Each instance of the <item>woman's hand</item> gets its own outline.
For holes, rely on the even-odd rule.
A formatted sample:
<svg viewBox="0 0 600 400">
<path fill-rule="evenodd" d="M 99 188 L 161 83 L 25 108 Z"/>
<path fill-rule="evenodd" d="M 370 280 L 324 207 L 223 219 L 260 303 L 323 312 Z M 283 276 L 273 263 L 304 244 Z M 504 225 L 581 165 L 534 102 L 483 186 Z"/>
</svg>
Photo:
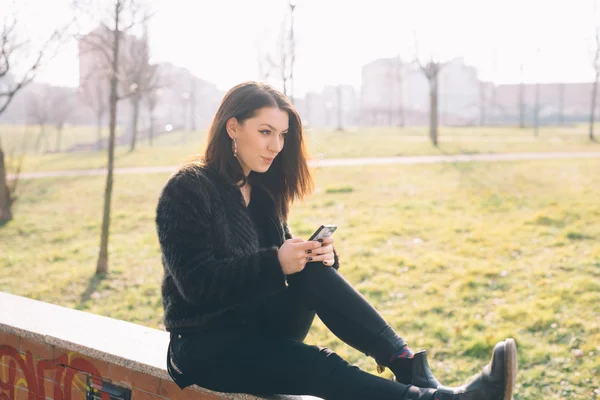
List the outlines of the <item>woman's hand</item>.
<svg viewBox="0 0 600 400">
<path fill-rule="evenodd" d="M 290 275 L 299 272 L 303 270 L 307 262 L 313 262 L 322 261 L 324 265 L 330 266 L 334 264 L 333 245 L 334 239 L 330 237 L 321 239 L 323 241 L 305 241 L 300 238 L 294 238 L 286 240 L 282 246 L 278 249 L 278 259 L 285 275 Z"/>
<path fill-rule="evenodd" d="M 332 266 L 334 263 L 334 254 L 333 249 L 334 237 L 326 237 L 321 239 L 320 246 L 317 250 L 313 250 L 312 253 L 318 255 L 311 261 L 322 261 L 324 265 L 328 266 Z"/>
</svg>

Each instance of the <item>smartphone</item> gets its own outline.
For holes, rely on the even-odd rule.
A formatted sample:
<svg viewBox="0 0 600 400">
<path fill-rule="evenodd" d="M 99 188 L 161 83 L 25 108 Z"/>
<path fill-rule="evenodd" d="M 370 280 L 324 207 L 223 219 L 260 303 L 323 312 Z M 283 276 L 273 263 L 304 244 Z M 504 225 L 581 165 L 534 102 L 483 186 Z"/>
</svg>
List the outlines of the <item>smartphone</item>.
<svg viewBox="0 0 600 400">
<path fill-rule="evenodd" d="M 308 241 L 317 240 L 324 237 L 328 237 L 332 235 L 338 227 L 335 225 L 321 225 L 313 234 L 308 240 Z"/>
</svg>

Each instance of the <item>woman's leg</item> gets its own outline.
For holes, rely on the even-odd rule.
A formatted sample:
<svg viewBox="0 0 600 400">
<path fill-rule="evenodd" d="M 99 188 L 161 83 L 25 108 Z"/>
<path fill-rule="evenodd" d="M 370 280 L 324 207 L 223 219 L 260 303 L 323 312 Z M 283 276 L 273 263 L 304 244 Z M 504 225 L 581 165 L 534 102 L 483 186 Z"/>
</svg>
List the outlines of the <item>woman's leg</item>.
<svg viewBox="0 0 600 400">
<path fill-rule="evenodd" d="M 406 343 L 390 326 L 364 296 L 359 292 L 333 268 L 324 266 L 320 263 L 307 263 L 304 271 L 288 276 L 288 281 L 291 288 L 298 292 L 301 298 L 305 298 L 316 311 L 320 318 L 333 333 L 343 341 L 358 350 L 372 357 L 382 366 L 390 366 L 390 361 L 395 354 L 402 350 Z"/>
<path fill-rule="evenodd" d="M 253 331 L 224 333 L 220 332 L 198 336 L 184 335 L 180 338 L 173 334 L 171 340 L 175 363 L 182 372 L 196 384 L 202 387 L 221 392 L 248 393 L 258 395 L 281 394 L 311 395 L 328 400 L 376 400 L 433 399 L 434 391 L 426 389 L 421 389 L 387 380 L 365 372 L 349 364 L 329 349 L 305 344 L 301 342 Z"/>
<path fill-rule="evenodd" d="M 398 336 L 369 302 L 357 291 L 334 269 L 318 263 L 309 263 L 302 272 L 289 276 L 290 292 L 299 302 L 306 300 L 333 333 L 348 344 L 368 355 L 373 356 L 379 364 L 389 366 L 400 382 L 409 383 L 423 387 L 437 388 L 439 384 L 431 374 L 426 365 L 421 364 L 419 369 L 415 368 L 419 363 L 406 362 L 414 359 L 393 358 L 405 345 L 404 339 Z M 440 387 L 433 399 L 440 400 L 502 400 L 511 399 L 517 372 L 517 352 L 514 340 L 506 339 L 495 346 L 491 360 L 476 377 L 467 384 L 456 389 Z M 415 391 L 406 398 L 417 399 L 429 391 L 418 392 L 412 385 L 410 391 Z"/>
</svg>

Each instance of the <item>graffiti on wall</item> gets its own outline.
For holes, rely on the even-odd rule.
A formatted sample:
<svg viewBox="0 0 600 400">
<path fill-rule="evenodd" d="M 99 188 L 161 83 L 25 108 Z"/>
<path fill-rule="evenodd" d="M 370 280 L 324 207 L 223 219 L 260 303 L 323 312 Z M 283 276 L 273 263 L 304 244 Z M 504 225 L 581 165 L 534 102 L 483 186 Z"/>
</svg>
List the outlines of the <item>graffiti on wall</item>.
<svg viewBox="0 0 600 400">
<path fill-rule="evenodd" d="M 4 365 L 0 365 L 2 369 L 2 375 L 8 380 L 4 381 L 0 375 L 0 400 L 16 400 L 19 388 L 27 389 L 30 400 L 44 399 L 49 397 L 55 400 L 74 400 L 73 391 L 78 398 L 85 399 L 88 392 L 102 387 L 102 378 L 97 368 L 88 360 L 78 357 L 70 358 L 68 354 L 64 354 L 52 360 L 45 360 L 34 358 L 31 352 L 23 354 L 12 347 L 5 345 L 0 345 L 0 358 Z M 96 398 L 104 400 L 110 400 L 110 394 L 99 391 Z M 90 385 L 80 377 L 85 374 L 90 376 Z"/>
</svg>

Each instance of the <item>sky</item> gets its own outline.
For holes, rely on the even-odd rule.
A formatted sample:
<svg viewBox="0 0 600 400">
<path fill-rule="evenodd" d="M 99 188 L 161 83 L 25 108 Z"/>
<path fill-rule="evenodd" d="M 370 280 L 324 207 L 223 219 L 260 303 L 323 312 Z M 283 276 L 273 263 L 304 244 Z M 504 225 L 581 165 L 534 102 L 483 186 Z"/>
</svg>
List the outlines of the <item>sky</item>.
<svg viewBox="0 0 600 400">
<path fill-rule="evenodd" d="M 296 44 L 295 87 L 296 96 L 309 91 L 319 91 L 327 84 L 351 84 L 359 90 L 362 66 L 378 58 L 398 56 L 409 61 L 416 53 L 423 60 L 431 56 L 441 61 L 460 56 L 479 70 L 481 78 L 499 83 L 515 83 L 521 80 L 520 64 L 524 64 L 523 79 L 527 82 L 583 82 L 592 80 L 591 53 L 594 46 L 594 21 L 600 22 L 593 0 L 318 0 L 295 0 L 296 6 L 294 17 Z M 224 90 L 244 80 L 259 78 L 257 49 L 274 52 L 284 17 L 289 11 L 288 0 L 148 0 L 155 11 L 149 29 L 153 62 L 168 61 L 187 68 L 197 76 L 212 82 Z M 21 36 L 31 36 L 34 43 L 47 35 L 58 22 L 70 17 L 69 0 L 0 0 L 0 18 L 18 8 Z M 77 47 L 73 41 L 64 45 L 49 65 L 40 74 L 37 80 L 60 85 L 76 86 L 78 81 Z M 415 37 L 419 46 L 415 52 Z"/>
</svg>

